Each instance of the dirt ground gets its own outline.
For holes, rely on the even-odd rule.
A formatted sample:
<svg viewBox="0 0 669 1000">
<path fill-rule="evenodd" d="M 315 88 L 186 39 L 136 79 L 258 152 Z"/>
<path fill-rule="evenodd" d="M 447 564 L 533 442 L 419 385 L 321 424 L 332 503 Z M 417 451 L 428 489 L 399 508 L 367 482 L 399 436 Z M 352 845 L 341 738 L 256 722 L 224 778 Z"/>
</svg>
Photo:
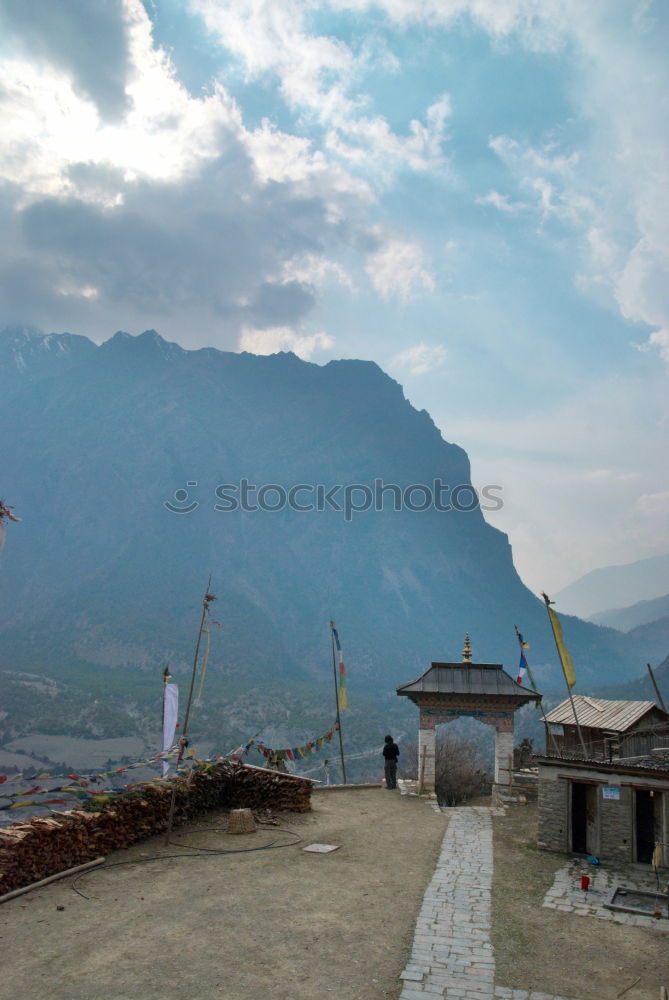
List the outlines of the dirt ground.
<svg viewBox="0 0 669 1000">
<path fill-rule="evenodd" d="M 195 855 L 183 847 L 165 847 L 161 836 L 107 858 L 108 870 L 94 870 L 76 884 L 88 899 L 73 893 L 71 877 L 0 905 L 0 1000 L 249 1000 L 319 1000 L 330 995 L 340 1000 L 398 1000 L 399 976 L 409 956 L 417 912 L 434 870 L 449 813 L 435 813 L 426 802 L 381 789 L 358 789 L 315 792 L 312 814 L 282 814 L 280 825 L 293 836 L 268 827 L 246 836 L 225 835 L 226 813 L 213 814 L 177 830 L 177 842 L 215 850 L 236 850 L 285 843 L 285 848 L 226 854 Z M 536 849 L 536 805 L 513 808 L 494 820 L 493 938 L 497 985 L 592 1000 L 659 1000 L 659 985 L 669 981 L 669 936 L 648 928 L 637 928 L 542 908 L 542 901 L 565 857 Z M 313 842 L 341 845 L 328 855 L 306 854 L 301 848 Z M 147 860 L 168 854 L 181 855 L 173 859 Z"/>
<path fill-rule="evenodd" d="M 279 849 L 145 862 L 149 856 L 192 852 L 164 845 L 162 836 L 109 856 L 106 864 L 125 864 L 88 874 L 77 883 L 89 900 L 74 893 L 69 878 L 0 905 L 0 997 L 15 1000 L 137 1000 L 311 1000 L 330 995 L 340 1000 L 374 1000 L 399 996 L 398 977 L 408 959 L 416 918 L 425 888 L 433 873 L 448 818 L 422 801 L 380 788 L 316 792 L 311 814 L 282 814 L 280 826 L 301 836 L 302 843 Z M 225 850 L 292 842 L 294 838 L 267 827 L 245 836 L 226 836 L 224 812 L 178 829 L 178 842 Z M 305 853 L 301 848 L 313 842 L 341 845 L 338 851 L 325 855 Z"/>
<path fill-rule="evenodd" d="M 543 897 L 553 882 L 555 872 L 566 864 L 566 856 L 538 850 L 536 846 L 537 809 L 535 804 L 509 809 L 505 817 L 495 817 L 494 823 L 493 930 L 492 939 L 496 963 L 496 984 L 504 986 L 590 1000 L 613 1000 L 624 995 L 625 1000 L 659 1000 L 661 985 L 669 984 L 669 935 L 655 930 L 651 923 L 648 928 L 623 925 L 599 919 L 542 908 Z M 638 979 L 639 983 L 625 990 Z"/>
</svg>

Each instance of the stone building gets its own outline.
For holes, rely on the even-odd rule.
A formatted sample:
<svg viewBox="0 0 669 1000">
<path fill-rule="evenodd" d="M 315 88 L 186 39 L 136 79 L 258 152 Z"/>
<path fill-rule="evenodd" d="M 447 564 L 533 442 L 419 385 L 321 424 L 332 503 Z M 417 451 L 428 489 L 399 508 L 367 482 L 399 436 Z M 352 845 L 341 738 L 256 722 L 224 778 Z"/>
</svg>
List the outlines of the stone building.
<svg viewBox="0 0 669 1000">
<path fill-rule="evenodd" d="M 669 866 L 669 749 L 656 749 L 645 756 L 613 760 L 587 760 L 545 755 L 535 758 L 539 771 L 539 816 L 538 843 L 541 848 L 558 851 L 592 855 L 602 859 L 625 863 L 633 862 L 650 863 L 656 850 L 655 860 L 662 866 Z"/>
</svg>

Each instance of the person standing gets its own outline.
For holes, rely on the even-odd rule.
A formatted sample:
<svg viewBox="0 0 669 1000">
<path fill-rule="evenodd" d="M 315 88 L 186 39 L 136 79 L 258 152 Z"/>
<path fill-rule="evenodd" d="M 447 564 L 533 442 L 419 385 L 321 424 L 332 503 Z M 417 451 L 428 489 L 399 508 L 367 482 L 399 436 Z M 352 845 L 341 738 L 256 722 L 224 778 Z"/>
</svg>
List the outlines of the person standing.
<svg viewBox="0 0 669 1000">
<path fill-rule="evenodd" d="M 386 787 L 391 790 L 396 788 L 397 766 L 397 762 L 400 752 L 398 747 L 391 735 L 386 735 L 382 753 L 383 753 L 385 764 L 384 768 Z"/>
</svg>

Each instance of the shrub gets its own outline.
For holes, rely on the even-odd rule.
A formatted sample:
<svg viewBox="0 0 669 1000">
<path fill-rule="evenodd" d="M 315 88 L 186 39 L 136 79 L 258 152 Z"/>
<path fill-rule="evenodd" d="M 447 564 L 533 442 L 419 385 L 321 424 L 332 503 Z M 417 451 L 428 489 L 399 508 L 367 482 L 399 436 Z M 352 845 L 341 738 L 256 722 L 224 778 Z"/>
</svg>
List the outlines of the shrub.
<svg viewBox="0 0 669 1000">
<path fill-rule="evenodd" d="M 491 794 L 492 777 L 486 764 L 484 752 L 474 739 L 451 734 L 447 731 L 443 733 L 437 733 L 435 763 L 435 791 L 440 805 L 454 806 L 468 801 L 474 798 Z M 406 746 L 402 774 L 406 777 L 418 778 L 418 758 L 417 745 L 413 743 Z"/>
</svg>

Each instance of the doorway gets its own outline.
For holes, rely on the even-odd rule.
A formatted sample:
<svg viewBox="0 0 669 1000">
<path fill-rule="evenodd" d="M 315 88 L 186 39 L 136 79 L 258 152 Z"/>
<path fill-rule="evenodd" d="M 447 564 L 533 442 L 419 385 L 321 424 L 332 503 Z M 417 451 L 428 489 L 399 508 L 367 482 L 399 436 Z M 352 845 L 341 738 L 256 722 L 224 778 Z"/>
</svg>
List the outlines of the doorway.
<svg viewBox="0 0 669 1000">
<path fill-rule="evenodd" d="M 594 855 L 598 854 L 598 786 L 581 782 L 571 782 L 571 849 L 574 853 Z"/>
<path fill-rule="evenodd" d="M 635 789 L 635 823 L 636 845 L 636 862 L 647 864 L 651 863 L 656 839 L 656 822 L 659 818 L 659 810 L 656 805 L 660 800 L 660 794 L 647 789 Z"/>
</svg>

